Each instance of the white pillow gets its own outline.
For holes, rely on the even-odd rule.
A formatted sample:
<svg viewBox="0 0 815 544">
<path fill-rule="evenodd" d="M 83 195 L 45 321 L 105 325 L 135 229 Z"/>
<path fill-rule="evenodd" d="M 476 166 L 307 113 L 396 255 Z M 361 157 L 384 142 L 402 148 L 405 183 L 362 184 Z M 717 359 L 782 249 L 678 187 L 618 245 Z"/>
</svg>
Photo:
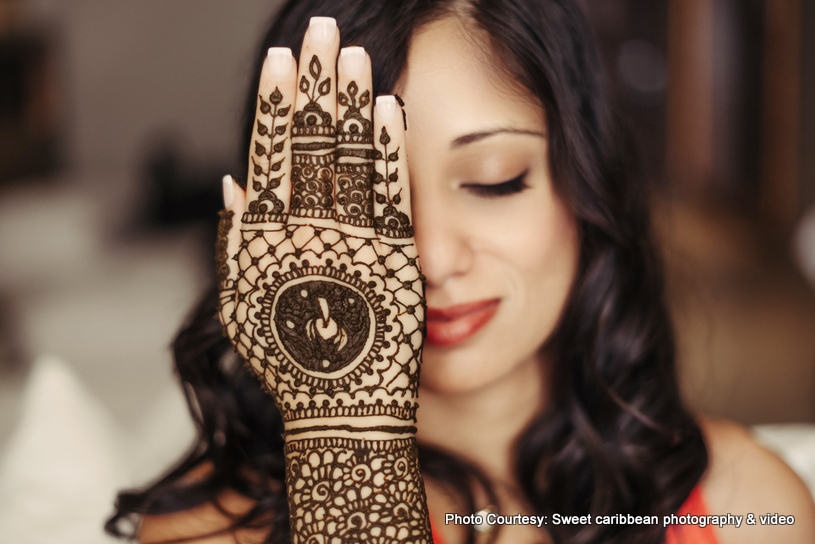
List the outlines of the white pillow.
<svg viewBox="0 0 815 544">
<path fill-rule="evenodd" d="M 66 363 L 55 357 L 43 357 L 36 362 L 28 379 L 22 399 L 21 417 L 0 461 L 0 542 L 83 544 L 121 542 L 104 534 L 103 523 L 112 512 L 116 492 L 125 487 L 143 484 L 163 471 L 190 446 L 194 432 L 180 392 L 170 384 L 151 411 L 144 418 L 145 423 L 138 433 L 126 433 L 113 418 L 107 408 L 89 393 Z"/>
</svg>

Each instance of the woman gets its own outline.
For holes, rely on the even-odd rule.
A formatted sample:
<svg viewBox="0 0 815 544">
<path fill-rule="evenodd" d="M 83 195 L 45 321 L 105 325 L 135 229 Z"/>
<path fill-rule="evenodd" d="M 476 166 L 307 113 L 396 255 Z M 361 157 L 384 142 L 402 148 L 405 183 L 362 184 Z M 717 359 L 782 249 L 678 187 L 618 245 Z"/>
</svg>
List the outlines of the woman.
<svg viewBox="0 0 815 544">
<path fill-rule="evenodd" d="M 227 177 L 218 248 L 219 291 L 208 296 L 175 342 L 176 362 L 200 432 L 197 447 L 174 471 L 143 492 L 121 494 L 109 530 L 131 515 L 141 514 L 140 541 L 247 542 L 429 542 L 431 522 L 435 541 L 560 542 L 811 542 L 815 537 L 813 503 L 800 481 L 776 458 L 754 444 L 744 430 L 725 422 L 696 421 L 682 406 L 676 382 L 672 331 L 664 302 L 661 268 L 651 239 L 644 190 L 628 173 L 603 91 L 595 50 L 580 11 L 568 0 L 455 0 L 382 2 L 317 0 L 286 3 L 267 36 L 249 104 L 246 147 L 250 153 L 246 192 Z M 676 513 L 745 515 L 773 512 L 796 516 L 794 525 L 686 526 L 666 527 L 665 516 Z M 515 513 L 528 516 L 527 522 L 491 527 L 484 536 L 446 516 L 486 510 L 514 519 Z M 613 515 L 656 516 L 657 523 L 622 522 Z M 562 516 L 591 516 L 565 525 Z"/>
</svg>

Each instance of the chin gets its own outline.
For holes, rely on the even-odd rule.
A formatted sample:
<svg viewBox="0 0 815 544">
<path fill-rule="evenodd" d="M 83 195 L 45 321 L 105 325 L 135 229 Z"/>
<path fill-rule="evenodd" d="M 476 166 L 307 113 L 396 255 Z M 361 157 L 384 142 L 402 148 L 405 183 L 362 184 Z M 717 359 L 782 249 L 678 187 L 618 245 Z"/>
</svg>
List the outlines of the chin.
<svg viewBox="0 0 815 544">
<path fill-rule="evenodd" d="M 492 342 L 485 338 L 481 341 L 455 347 L 441 347 L 430 344 L 426 345 L 423 352 L 420 380 L 420 388 L 436 394 L 459 394 L 475 392 L 495 386 L 502 387 L 507 385 L 514 387 L 528 380 L 538 380 L 541 371 L 540 360 L 540 347 L 535 348 L 532 343 L 526 344 L 521 338 L 515 347 L 498 340 L 499 335 Z M 511 347 L 520 348 L 512 351 Z"/>
<path fill-rule="evenodd" d="M 424 349 L 422 368 L 420 378 L 420 388 L 439 394 L 445 394 L 464 393 L 481 389 L 500 378 L 500 373 L 496 373 L 497 368 L 495 364 L 487 364 L 487 360 L 498 361 L 505 360 L 505 356 L 485 356 L 483 351 L 476 357 L 477 349 L 458 349 L 454 350 L 429 346 Z"/>
<path fill-rule="evenodd" d="M 460 367 L 460 363 L 456 362 L 456 357 L 452 357 L 449 350 L 426 345 L 423 351 L 420 379 L 420 391 L 424 389 L 436 393 L 453 393 L 467 388 Z"/>
</svg>

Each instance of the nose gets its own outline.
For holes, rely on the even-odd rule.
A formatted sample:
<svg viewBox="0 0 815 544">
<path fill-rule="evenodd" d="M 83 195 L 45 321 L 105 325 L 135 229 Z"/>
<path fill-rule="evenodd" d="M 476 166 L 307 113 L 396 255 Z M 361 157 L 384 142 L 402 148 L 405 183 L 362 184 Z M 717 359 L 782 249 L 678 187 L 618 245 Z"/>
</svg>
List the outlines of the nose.
<svg viewBox="0 0 815 544">
<path fill-rule="evenodd" d="M 468 232 L 466 221 L 440 196 L 424 194 L 420 191 L 415 191 L 412 197 L 412 210 L 415 233 L 415 239 L 422 269 L 428 289 L 441 288 L 447 285 L 450 281 L 465 275 L 472 267 L 474 255 L 471 242 L 472 234 Z"/>
</svg>

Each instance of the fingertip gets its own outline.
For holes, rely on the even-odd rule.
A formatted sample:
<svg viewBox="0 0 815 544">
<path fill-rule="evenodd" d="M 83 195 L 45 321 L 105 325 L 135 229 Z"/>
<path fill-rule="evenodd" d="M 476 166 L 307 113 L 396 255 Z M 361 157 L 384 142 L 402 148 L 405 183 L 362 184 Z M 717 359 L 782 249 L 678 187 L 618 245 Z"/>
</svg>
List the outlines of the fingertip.
<svg viewBox="0 0 815 544">
<path fill-rule="evenodd" d="M 225 175 L 222 179 L 223 200 L 224 204 L 224 208 L 229 209 L 234 202 L 235 198 L 235 184 L 231 175 Z"/>
<path fill-rule="evenodd" d="M 276 79 L 283 79 L 291 76 L 295 69 L 295 64 L 291 48 L 285 47 L 270 47 L 267 52 L 267 58 L 266 62 L 270 76 Z"/>
<path fill-rule="evenodd" d="M 307 35 L 315 44 L 324 45 L 328 45 L 333 43 L 337 37 L 338 33 L 336 20 L 331 17 L 323 17 L 315 16 L 310 19 Z"/>
<path fill-rule="evenodd" d="M 237 213 L 242 211 L 245 202 L 246 196 L 245 192 L 237 182 L 231 175 L 225 175 L 222 179 L 222 183 L 224 206 L 225 209 L 231 210 Z"/>
<path fill-rule="evenodd" d="M 376 98 L 375 112 L 379 121 L 383 124 L 388 124 L 395 119 L 399 107 L 395 95 L 381 95 Z"/>
<path fill-rule="evenodd" d="M 341 49 L 340 52 L 338 64 L 339 69 L 344 76 L 351 77 L 355 77 L 363 74 L 368 62 L 368 56 L 364 48 L 360 46 L 349 46 Z"/>
</svg>

